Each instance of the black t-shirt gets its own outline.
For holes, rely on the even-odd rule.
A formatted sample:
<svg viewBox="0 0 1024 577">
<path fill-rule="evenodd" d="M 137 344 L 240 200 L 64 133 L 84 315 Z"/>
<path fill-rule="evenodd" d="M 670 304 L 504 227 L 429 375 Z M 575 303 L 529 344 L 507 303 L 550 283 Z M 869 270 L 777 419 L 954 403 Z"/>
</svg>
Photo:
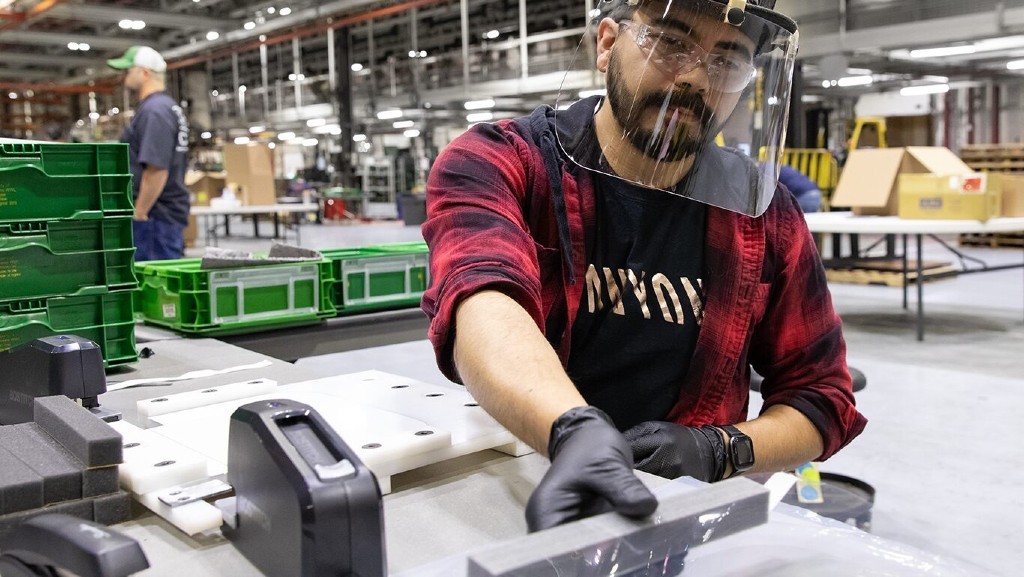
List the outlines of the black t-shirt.
<svg viewBox="0 0 1024 577">
<path fill-rule="evenodd" d="M 605 411 L 622 431 L 645 420 L 663 420 L 678 398 L 680 384 L 689 366 L 696 343 L 703 314 L 704 293 L 701 285 L 707 207 L 699 202 L 636 186 L 613 177 L 596 176 L 597 222 L 580 307 L 573 328 L 568 373 L 587 402 Z"/>
<path fill-rule="evenodd" d="M 188 189 L 183 183 L 187 165 L 188 137 L 188 123 L 181 108 L 166 92 L 157 92 L 148 96 L 140 103 L 130 124 L 125 130 L 120 141 L 129 144 L 130 161 L 133 178 L 133 198 L 137 198 L 143 171 L 148 166 L 169 170 L 168 178 L 164 188 L 149 214 L 149 218 L 187 226 L 190 202 Z"/>
</svg>

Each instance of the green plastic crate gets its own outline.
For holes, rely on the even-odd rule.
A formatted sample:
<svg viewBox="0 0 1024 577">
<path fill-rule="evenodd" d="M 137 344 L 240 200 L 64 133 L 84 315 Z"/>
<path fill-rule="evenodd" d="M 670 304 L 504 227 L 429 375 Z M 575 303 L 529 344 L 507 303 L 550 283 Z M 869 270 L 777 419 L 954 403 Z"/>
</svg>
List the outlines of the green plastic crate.
<svg viewBox="0 0 1024 577">
<path fill-rule="evenodd" d="M 379 245 L 371 247 L 321 250 L 322 254 L 332 260 L 334 267 L 336 301 L 340 316 L 382 310 L 416 307 L 429 284 L 429 257 L 426 251 L 416 247 L 392 245 Z"/>
<path fill-rule="evenodd" d="M 320 261 L 222 269 L 201 270 L 201 259 L 183 259 L 176 261 L 152 261 L 137 264 L 141 282 L 140 302 L 137 306 L 144 321 L 187 333 L 206 335 L 238 334 L 268 329 L 316 323 L 337 313 L 334 303 L 334 280 L 331 261 L 324 259 Z"/>
<path fill-rule="evenodd" d="M 96 287 L 76 296 L 18 300 L 0 303 L 0 351 L 7 350 L 38 338 L 60 334 L 73 334 L 96 342 L 102 350 L 105 365 L 109 367 L 135 363 L 138 359 L 135 340 L 135 324 L 132 305 L 134 290 L 110 291 L 103 287 Z"/>
<path fill-rule="evenodd" d="M 128 145 L 119 143 L 82 144 L 74 143 L 1 143 L 0 148 L 0 169 L 27 166 L 36 167 L 51 176 L 85 176 L 130 174 Z"/>
<path fill-rule="evenodd" d="M 101 212 L 90 212 L 77 219 L 7 223 L 0 224 L 0 302 L 18 299 L 49 296 L 71 296 L 94 287 L 107 287 L 113 289 L 135 288 L 137 283 L 132 267 L 134 248 L 132 242 L 132 216 L 104 218 Z"/>
<path fill-rule="evenodd" d="M 33 166 L 21 166 L 10 168 L 0 168 L 0 222 L 73 218 L 87 211 L 100 211 L 109 215 L 132 214 L 131 174 L 83 176 L 50 176 L 41 169 Z"/>
</svg>

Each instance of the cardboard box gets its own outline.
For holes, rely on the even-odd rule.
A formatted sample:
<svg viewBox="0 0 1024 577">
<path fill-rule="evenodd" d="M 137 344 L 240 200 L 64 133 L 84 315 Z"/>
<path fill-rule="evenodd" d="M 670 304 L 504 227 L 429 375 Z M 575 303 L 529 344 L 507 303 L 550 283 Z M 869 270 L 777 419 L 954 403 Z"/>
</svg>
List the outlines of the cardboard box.
<svg viewBox="0 0 1024 577">
<path fill-rule="evenodd" d="M 968 174 L 943 176 L 930 174 L 899 174 L 898 194 L 899 198 L 899 217 L 907 219 L 972 220 L 984 221 L 999 216 L 1002 194 L 999 179 L 989 179 L 986 173 L 969 173 Z"/>
<path fill-rule="evenodd" d="M 209 206 L 211 198 L 220 197 L 226 185 L 227 181 L 225 172 L 213 172 L 191 171 L 186 173 L 184 182 L 186 186 L 192 194 L 192 205 L 197 206 Z"/>
<path fill-rule="evenodd" d="M 196 246 L 198 235 L 198 229 L 197 218 L 193 215 L 189 215 L 188 225 L 184 231 L 184 240 L 187 248 L 192 248 Z"/>
<path fill-rule="evenodd" d="M 237 184 L 239 191 L 239 198 L 243 205 L 265 205 L 276 204 L 277 195 L 275 190 L 273 158 L 273 152 L 265 143 L 233 144 L 224 144 L 223 155 L 223 161 L 228 183 Z"/>
<path fill-rule="evenodd" d="M 989 178 L 994 189 L 997 185 L 1001 192 L 1001 209 L 1000 216 L 1009 217 L 1024 217 L 1024 175 L 1009 174 L 1001 173 L 988 173 Z"/>
<path fill-rule="evenodd" d="M 899 196 L 897 192 L 899 174 L 934 174 L 938 175 L 965 174 L 973 172 L 952 151 L 943 147 L 906 147 L 904 148 L 862 149 L 851 151 L 844 167 L 831 202 L 832 206 L 852 208 L 854 213 L 860 215 L 894 215 L 898 214 Z"/>
</svg>

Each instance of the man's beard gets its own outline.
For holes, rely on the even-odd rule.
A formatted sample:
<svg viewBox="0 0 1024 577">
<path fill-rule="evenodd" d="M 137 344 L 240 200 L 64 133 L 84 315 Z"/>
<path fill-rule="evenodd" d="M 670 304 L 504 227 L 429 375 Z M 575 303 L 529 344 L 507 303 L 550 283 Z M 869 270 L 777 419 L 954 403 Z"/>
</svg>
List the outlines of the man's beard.
<svg viewBox="0 0 1024 577">
<path fill-rule="evenodd" d="M 632 95 L 626 86 L 617 56 L 612 53 L 607 74 L 607 98 L 613 115 L 622 127 L 633 146 L 649 157 L 659 161 L 676 162 L 694 155 L 709 141 L 714 113 L 707 106 L 701 96 L 694 92 L 649 93 Z M 687 110 L 698 119 L 698 126 L 673 118 L 665 111 L 674 109 Z M 651 107 L 662 111 L 654 130 L 648 130 L 643 124 L 645 115 Z"/>
</svg>

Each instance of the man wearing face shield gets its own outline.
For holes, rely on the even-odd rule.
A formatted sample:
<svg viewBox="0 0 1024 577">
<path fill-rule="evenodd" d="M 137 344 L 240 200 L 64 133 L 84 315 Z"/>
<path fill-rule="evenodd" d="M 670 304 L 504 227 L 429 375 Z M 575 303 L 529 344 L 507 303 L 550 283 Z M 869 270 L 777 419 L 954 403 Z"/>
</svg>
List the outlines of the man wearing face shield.
<svg viewBox="0 0 1024 577">
<path fill-rule="evenodd" d="M 778 471 L 831 456 L 861 432 L 867 421 L 855 408 L 840 321 L 834 311 L 813 240 L 793 195 L 775 190 L 796 46 L 796 24 L 774 10 L 773 0 L 603 0 L 595 27 L 598 70 L 606 74 L 607 95 L 541 108 L 528 117 L 476 126 L 445 148 L 429 174 L 424 236 L 430 246 L 433 284 L 423 299 L 440 368 L 451 380 L 464 383 L 481 405 L 519 438 L 550 458 L 553 464 L 530 498 L 526 513 L 529 530 L 539 530 L 610 509 L 636 518 L 652 513 L 657 503 L 632 468 L 671 478 L 685 475 L 711 482 L 746 472 Z M 747 420 L 750 366 L 763 376 L 764 409 L 756 419 Z M 718 132 L 761 153 L 757 159 L 713 143 Z"/>
</svg>

